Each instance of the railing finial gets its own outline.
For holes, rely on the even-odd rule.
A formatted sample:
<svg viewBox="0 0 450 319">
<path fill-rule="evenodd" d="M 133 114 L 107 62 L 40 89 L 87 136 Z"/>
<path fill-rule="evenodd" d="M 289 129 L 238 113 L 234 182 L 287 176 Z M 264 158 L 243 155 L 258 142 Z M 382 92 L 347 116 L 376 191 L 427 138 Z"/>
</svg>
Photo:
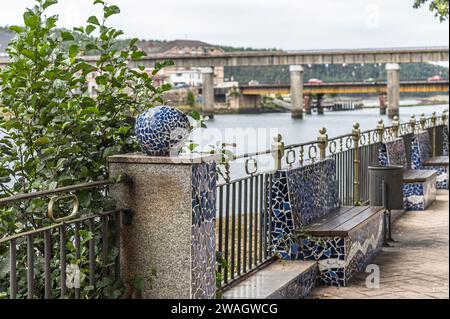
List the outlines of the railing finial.
<svg viewBox="0 0 450 319">
<path fill-rule="evenodd" d="M 276 170 L 280 170 L 282 165 L 282 157 L 283 159 L 285 149 L 284 148 L 284 143 L 282 140 L 282 135 L 280 134 L 276 134 L 273 139 L 272 148 L 272 152 L 274 159 L 274 166 Z"/>
<path fill-rule="evenodd" d="M 318 146 L 320 150 L 320 158 L 321 160 L 325 159 L 326 155 L 326 148 L 328 145 L 328 138 L 327 131 L 325 127 L 323 127 L 319 129 L 319 135 L 317 139 L 317 140 L 319 144 Z"/>
<path fill-rule="evenodd" d="M 393 125 L 394 137 L 397 138 L 399 137 L 399 131 L 400 125 L 399 118 L 396 114 L 393 118 L 392 125 Z"/>
<path fill-rule="evenodd" d="M 379 143 L 383 143 L 383 136 L 385 128 L 384 122 L 383 119 L 379 119 L 378 122 L 377 127 L 378 139 Z"/>
</svg>

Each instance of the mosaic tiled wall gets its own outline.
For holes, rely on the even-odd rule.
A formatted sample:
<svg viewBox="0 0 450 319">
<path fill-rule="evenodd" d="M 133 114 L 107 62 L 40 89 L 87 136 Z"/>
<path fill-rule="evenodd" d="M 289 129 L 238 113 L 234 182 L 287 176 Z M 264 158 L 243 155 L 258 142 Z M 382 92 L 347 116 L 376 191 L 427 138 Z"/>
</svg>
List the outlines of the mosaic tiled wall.
<svg viewBox="0 0 450 319">
<path fill-rule="evenodd" d="M 381 250 L 383 241 L 383 223 L 384 213 L 380 213 L 365 222 L 365 224 L 350 232 L 345 241 L 345 251 L 346 259 L 344 267 L 345 269 L 345 282 L 347 284 L 351 277 L 355 272 L 364 271 L 366 267 L 371 261 L 377 253 Z"/>
<path fill-rule="evenodd" d="M 295 227 L 299 228 L 310 223 L 312 221 L 327 214 L 333 210 L 339 207 L 339 198 L 336 180 L 336 168 L 334 159 L 328 159 L 316 163 L 294 169 L 287 171 L 287 178 L 289 194 L 291 198 L 292 211 Z"/>
<path fill-rule="evenodd" d="M 403 187 L 403 191 L 404 197 L 406 201 L 405 208 L 409 210 L 423 210 L 427 208 L 436 198 L 436 178 L 432 178 L 426 182 L 420 183 L 406 183 Z"/>
<path fill-rule="evenodd" d="M 445 156 L 449 156 L 449 128 L 446 124 L 443 128 L 442 132 L 443 136 L 443 155 Z"/>
<path fill-rule="evenodd" d="M 304 272 L 295 280 L 278 290 L 273 294 L 268 297 L 268 299 L 301 299 L 307 297 L 310 293 L 314 285 L 318 270 L 316 266 L 310 268 Z"/>
<path fill-rule="evenodd" d="M 215 267 L 215 256 L 216 252 L 215 239 L 215 209 L 216 205 L 215 201 L 216 191 L 216 171 L 214 163 L 193 164 L 192 169 L 192 244 L 191 255 L 192 289 L 191 298 L 196 299 L 208 299 L 215 298 L 216 290 Z"/>
<path fill-rule="evenodd" d="M 290 170 L 276 172 L 273 179 L 272 191 L 273 229 L 272 237 L 276 252 L 286 259 L 314 260 L 318 262 L 320 272 L 319 280 L 322 285 L 331 285 L 344 286 L 355 270 L 362 270 L 381 246 L 383 225 L 381 213 L 377 214 L 369 221 L 360 226 L 347 237 L 328 238 L 324 237 L 316 238 L 306 237 L 302 238 L 300 232 L 302 227 L 314 220 L 331 212 L 339 206 L 337 185 L 335 181 L 335 163 L 331 158 L 311 165 Z"/>
<path fill-rule="evenodd" d="M 448 166 L 423 166 L 422 163 L 430 158 L 430 151 L 431 149 L 430 144 L 429 135 L 427 131 L 415 135 L 412 141 L 412 164 L 411 162 L 412 169 L 431 169 L 437 171 L 436 188 L 439 189 L 448 189 Z"/>
<path fill-rule="evenodd" d="M 273 214 L 272 225 L 272 243 L 276 252 L 280 254 L 283 258 L 289 258 L 291 252 L 292 240 L 295 234 L 295 229 L 299 229 L 304 225 L 308 225 L 311 221 L 327 214 L 339 206 L 339 201 L 337 185 L 335 178 L 335 162 L 331 158 L 317 163 L 284 171 L 277 171 L 274 175 L 272 182 L 272 210 Z"/>
<path fill-rule="evenodd" d="M 294 232 L 294 225 L 288 191 L 287 172 L 285 171 L 277 171 L 272 178 L 271 200 L 272 214 L 272 243 L 274 252 L 280 254 L 283 259 L 289 259 L 290 249 Z"/>
<path fill-rule="evenodd" d="M 436 179 L 435 178 L 422 183 L 403 183 L 404 209 L 411 210 L 424 210 L 436 197 Z M 383 166 L 392 165 L 402 165 L 407 169 L 406 152 L 403 139 L 399 138 L 397 140 L 383 144 L 380 148 L 379 155 L 379 165 Z"/>
</svg>

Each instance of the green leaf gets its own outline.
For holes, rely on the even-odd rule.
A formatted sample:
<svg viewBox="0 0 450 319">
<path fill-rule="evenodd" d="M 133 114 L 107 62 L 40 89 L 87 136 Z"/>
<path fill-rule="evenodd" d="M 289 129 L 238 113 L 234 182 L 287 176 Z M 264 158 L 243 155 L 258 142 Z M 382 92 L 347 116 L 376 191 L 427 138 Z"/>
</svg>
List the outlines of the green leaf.
<svg viewBox="0 0 450 319">
<path fill-rule="evenodd" d="M 100 4 L 104 5 L 106 3 L 104 1 L 100 0 L 95 0 L 93 4 L 95 5 L 96 4 Z"/>
<path fill-rule="evenodd" d="M 75 40 L 73 34 L 71 32 L 67 31 L 64 31 L 60 32 L 63 42 L 64 41 L 73 41 Z"/>
<path fill-rule="evenodd" d="M 30 27 L 31 29 L 35 29 L 39 24 L 39 18 L 35 13 L 28 9 L 23 15 L 24 22 L 26 26 Z"/>
<path fill-rule="evenodd" d="M 41 137 L 37 139 L 34 142 L 35 145 L 41 145 L 48 144 L 50 141 L 50 139 L 46 137 Z"/>
<path fill-rule="evenodd" d="M 115 5 L 110 5 L 112 6 L 108 6 L 104 7 L 104 15 L 105 19 L 113 15 L 121 13 L 119 7 Z"/>
<path fill-rule="evenodd" d="M 87 35 L 90 35 L 96 28 L 97 27 L 91 24 L 89 25 L 87 25 L 85 31 Z"/>
<path fill-rule="evenodd" d="M 132 51 L 131 58 L 134 60 L 136 60 L 142 57 L 148 55 L 145 52 L 141 51 L 134 51 L 133 53 Z"/>
<path fill-rule="evenodd" d="M 10 26 L 9 28 L 10 30 L 16 32 L 14 33 L 19 33 L 23 32 L 23 28 L 19 26 Z"/>
<path fill-rule="evenodd" d="M 73 44 L 71 46 L 70 44 L 69 51 L 69 55 L 72 57 L 76 56 L 78 54 L 80 47 L 79 45 Z"/>
<path fill-rule="evenodd" d="M 100 24 L 97 17 L 95 16 L 90 16 L 87 21 L 88 23 L 93 24 L 99 26 L 100 26 Z"/>
<path fill-rule="evenodd" d="M 43 5 L 43 8 L 44 10 L 52 5 L 56 4 L 57 2 L 57 0 L 46 0 Z"/>
</svg>

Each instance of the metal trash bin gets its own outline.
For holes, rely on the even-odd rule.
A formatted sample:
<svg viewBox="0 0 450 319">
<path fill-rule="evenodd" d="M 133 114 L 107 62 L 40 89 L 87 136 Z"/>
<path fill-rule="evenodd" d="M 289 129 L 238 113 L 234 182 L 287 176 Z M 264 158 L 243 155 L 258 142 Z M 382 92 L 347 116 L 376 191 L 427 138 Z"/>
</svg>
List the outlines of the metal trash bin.
<svg viewBox="0 0 450 319">
<path fill-rule="evenodd" d="M 369 166 L 369 193 L 370 205 L 375 206 L 382 206 L 389 210 L 403 209 L 403 166 L 395 165 L 390 166 Z M 383 184 L 385 185 L 386 189 L 383 189 Z"/>
<path fill-rule="evenodd" d="M 369 167 L 369 193 L 370 205 L 375 206 L 382 206 L 385 208 L 383 228 L 384 246 L 390 246 L 388 242 L 395 242 L 392 237 L 392 217 L 391 210 L 403 209 L 403 166 L 375 166 Z"/>
</svg>

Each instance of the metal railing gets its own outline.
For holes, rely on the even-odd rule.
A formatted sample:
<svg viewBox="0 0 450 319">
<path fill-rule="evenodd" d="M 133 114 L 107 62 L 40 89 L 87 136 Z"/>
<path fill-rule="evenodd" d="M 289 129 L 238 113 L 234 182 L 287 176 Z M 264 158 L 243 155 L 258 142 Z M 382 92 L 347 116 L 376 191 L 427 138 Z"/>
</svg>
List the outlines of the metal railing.
<svg viewBox="0 0 450 319">
<path fill-rule="evenodd" d="M 271 262 L 274 257 L 271 245 L 271 212 L 272 194 L 270 187 L 273 175 L 278 170 L 308 165 L 332 156 L 336 163 L 336 175 L 341 205 L 361 205 L 369 203 L 369 174 L 368 167 L 378 165 L 378 155 L 381 144 L 423 130 L 429 130 L 433 139 L 432 144 L 433 154 L 436 154 L 436 128 L 447 123 L 449 119 L 445 111 L 440 118 L 435 113 L 427 119 L 423 114 L 417 119 L 414 115 L 407 123 L 400 123 L 397 117 L 392 121 L 392 125 L 387 127 L 381 119 L 375 129 L 362 132 L 358 123 L 354 124 L 351 133 L 329 139 L 325 128 L 320 128 L 317 140 L 297 144 L 285 145 L 280 134 L 275 136 L 271 149 L 235 156 L 233 160 L 245 160 L 245 176 L 231 181 L 229 170 L 225 172 L 225 181 L 218 186 L 218 210 L 217 249 L 227 262 L 227 266 L 221 269 L 223 276 L 223 289 L 226 290 L 247 277 L 251 273 Z M 270 155 L 274 160 L 274 167 L 259 172 L 258 159 Z"/>
<path fill-rule="evenodd" d="M 111 298 L 118 297 L 117 293 L 120 289 L 119 284 L 119 231 L 121 210 L 113 210 L 92 214 L 86 211 L 80 214 L 76 192 L 84 190 L 103 189 L 114 182 L 108 181 L 100 181 L 59 188 L 51 190 L 18 195 L 0 199 L 0 208 L 11 205 L 19 205 L 29 200 L 44 198 L 50 198 L 47 210 L 48 221 L 46 226 L 9 235 L 0 239 L 0 259 L 3 263 L 8 262 L 9 270 L 4 277 L 0 277 L 0 293 L 2 298 L 16 299 L 21 298 L 43 298 L 47 299 L 56 298 L 88 298 L 96 297 Z M 57 218 L 54 214 L 56 202 L 71 199 L 73 208 L 68 216 Z M 101 191 L 106 196 L 106 190 Z M 112 290 L 117 286 L 117 291 Z"/>
</svg>

